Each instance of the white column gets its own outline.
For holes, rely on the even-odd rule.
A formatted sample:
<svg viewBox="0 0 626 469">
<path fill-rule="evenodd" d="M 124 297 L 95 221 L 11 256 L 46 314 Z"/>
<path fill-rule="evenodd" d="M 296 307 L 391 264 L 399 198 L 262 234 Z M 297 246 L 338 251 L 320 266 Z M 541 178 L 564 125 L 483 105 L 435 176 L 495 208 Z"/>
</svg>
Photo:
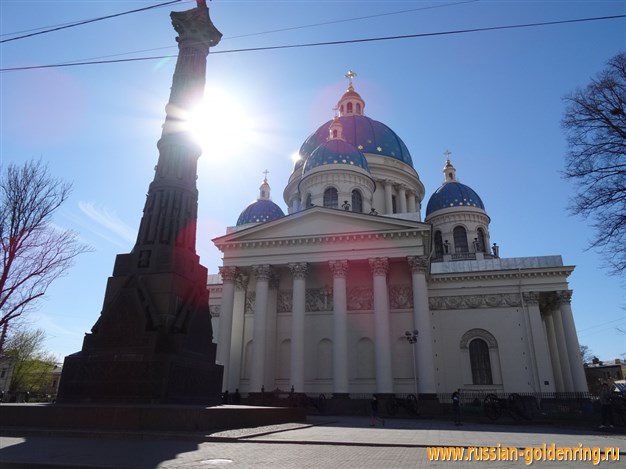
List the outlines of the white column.
<svg viewBox="0 0 626 469">
<path fill-rule="evenodd" d="M 421 394 L 432 394 L 436 393 L 435 371 L 433 348 L 433 332 L 428 301 L 428 295 L 425 275 L 428 267 L 428 260 L 424 257 L 407 257 L 412 274 L 413 306 L 413 315 L 414 327 L 419 333 L 415 347 L 417 347 L 417 354 L 415 362 L 416 366 L 415 374 L 418 380 L 418 389 Z"/>
<path fill-rule="evenodd" d="M 221 266 L 219 270 L 223 283 L 218 336 L 217 351 L 217 362 L 223 364 L 224 368 L 222 390 L 228 390 L 229 382 L 228 382 L 231 342 L 232 334 L 233 312 L 235 288 L 235 281 L 238 273 L 236 267 L 228 266 Z"/>
<path fill-rule="evenodd" d="M 371 258 L 369 262 L 373 275 L 374 326 L 375 346 L 376 379 L 377 389 L 377 393 L 393 393 L 393 387 L 392 364 L 391 355 L 389 305 L 387 282 L 388 262 L 388 258 Z"/>
<path fill-rule="evenodd" d="M 333 276 L 333 392 L 336 394 L 344 394 L 349 392 L 348 385 L 349 381 L 348 372 L 347 316 L 347 305 L 346 278 L 349 267 L 348 260 L 343 260 L 339 261 L 329 261 L 329 265 Z"/>
<path fill-rule="evenodd" d="M 555 388 L 557 392 L 564 392 L 565 390 L 563 379 L 561 366 L 556 339 L 554 321 L 551 312 L 545 316 L 545 320 L 546 330 L 551 360 L 555 382 Z"/>
<path fill-rule="evenodd" d="M 228 382 L 228 389 L 231 391 L 240 387 L 241 374 L 244 356 L 243 357 L 244 341 L 244 335 L 246 300 L 248 280 L 248 275 L 242 273 L 237 277 L 236 284 L 236 291 L 234 301 L 232 327 L 233 332 L 230 352 Z M 225 378 L 228 375 L 224 374 Z"/>
<path fill-rule="evenodd" d="M 398 187 L 399 210 L 399 213 L 407 213 L 406 187 L 405 185 L 401 184 Z"/>
<path fill-rule="evenodd" d="M 574 388 L 566 343 L 561 312 L 558 307 L 552 311 L 554 322 L 556 339 L 558 351 L 561 362 L 561 367 L 564 386 L 564 392 L 574 392 Z"/>
<path fill-rule="evenodd" d="M 290 374 L 290 383 L 296 392 L 304 392 L 304 372 L 305 308 L 305 291 L 306 285 L 305 280 L 308 269 L 308 265 L 305 261 L 301 263 L 292 263 L 288 264 L 290 270 L 293 276 L 293 290 L 292 307 L 291 330 L 291 351 Z"/>
<path fill-rule="evenodd" d="M 588 392 L 587 384 L 584 371 L 580 349 L 571 308 L 571 300 L 572 290 L 557 292 L 561 302 L 560 308 L 563 324 L 566 345 L 569 356 L 569 362 L 571 371 L 574 390 L 576 392 Z"/>
<path fill-rule="evenodd" d="M 527 308 L 531 333 L 530 341 L 532 346 L 534 358 L 534 368 L 536 368 L 536 376 L 538 379 L 538 387 L 537 391 L 544 392 L 555 392 L 554 373 L 550 361 L 545 359 L 549 354 L 549 349 L 544 330 L 539 305 L 539 294 L 535 292 L 524 292 L 523 298 Z M 548 384 L 544 384 L 547 380 Z"/>
<path fill-rule="evenodd" d="M 388 180 L 384 180 L 383 182 L 384 186 L 385 206 L 384 211 L 385 214 L 389 214 L 393 213 L 392 192 L 392 181 Z"/>
<path fill-rule="evenodd" d="M 274 270 L 269 281 L 268 304 L 267 314 L 266 345 L 265 371 L 264 378 L 264 382 L 268 391 L 275 389 L 276 346 L 277 324 L 277 309 L 279 278 L 275 275 L 276 271 Z"/>
<path fill-rule="evenodd" d="M 253 270 L 256 278 L 254 316 L 253 325 L 253 348 L 252 367 L 250 381 L 250 392 L 260 392 L 264 383 L 266 342 L 268 285 L 271 273 L 271 269 L 268 264 L 263 265 L 253 266 Z"/>
<path fill-rule="evenodd" d="M 417 212 L 416 203 L 416 195 L 414 191 L 410 190 L 408 192 L 408 212 L 413 213 Z"/>
</svg>

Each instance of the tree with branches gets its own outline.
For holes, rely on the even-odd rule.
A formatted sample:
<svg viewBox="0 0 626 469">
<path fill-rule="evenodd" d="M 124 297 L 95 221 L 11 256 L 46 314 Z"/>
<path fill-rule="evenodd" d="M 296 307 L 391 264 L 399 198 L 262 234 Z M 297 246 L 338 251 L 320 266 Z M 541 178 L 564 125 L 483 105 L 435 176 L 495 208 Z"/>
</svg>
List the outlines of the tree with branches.
<svg viewBox="0 0 626 469">
<path fill-rule="evenodd" d="M 89 247 L 79 242 L 76 232 L 68 230 L 62 230 L 52 224 L 52 218 L 57 209 L 68 199 L 71 189 L 71 185 L 51 176 L 47 166 L 40 161 L 33 160 L 22 165 L 8 164 L 0 177 L 0 254 L 2 261 L 2 271 L 0 275 L 0 352 L 2 352 L 9 324 L 36 308 L 52 282 L 67 272 L 77 256 L 89 250 Z"/>
<path fill-rule="evenodd" d="M 52 372 L 57 366 L 55 357 L 44 349 L 46 334 L 42 329 L 30 330 L 21 327 L 11 329 L 6 341 L 5 354 L 14 360 L 14 364 L 9 392 L 15 394 L 22 392 L 41 393 L 51 388 Z"/>
<path fill-rule="evenodd" d="M 611 274 L 622 275 L 626 272 L 626 53 L 620 53 L 608 61 L 607 67 L 583 89 L 579 89 L 564 98 L 567 104 L 562 123 L 567 136 L 568 148 L 564 177 L 575 181 L 578 189 L 569 205 L 574 214 L 593 217 L 592 225 L 595 229 L 595 237 L 589 247 L 601 249 Z"/>
</svg>

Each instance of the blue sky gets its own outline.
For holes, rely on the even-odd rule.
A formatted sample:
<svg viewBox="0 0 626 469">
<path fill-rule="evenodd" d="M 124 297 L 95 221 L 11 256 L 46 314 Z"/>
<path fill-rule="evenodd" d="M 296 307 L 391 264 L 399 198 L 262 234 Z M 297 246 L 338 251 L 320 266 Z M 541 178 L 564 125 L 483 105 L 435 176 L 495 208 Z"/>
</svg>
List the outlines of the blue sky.
<svg viewBox="0 0 626 469">
<path fill-rule="evenodd" d="M 427 194 L 422 206 L 441 183 L 445 149 L 450 149 L 459 180 L 478 191 L 491 218 L 491 239 L 500 245 L 502 257 L 561 254 L 565 264 L 577 266 L 569 281 L 574 293 L 572 304 L 580 341 L 602 359 L 617 358 L 626 351 L 626 338 L 615 329 L 626 328 L 624 280 L 606 275 L 597 252 L 585 250 L 593 234 L 586 220 L 568 214 L 566 205 L 575 192 L 571 183 L 560 178 L 566 146 L 560 123 L 564 108 L 562 97 L 595 76 L 612 56 L 626 49 L 626 19 L 328 46 L 251 52 L 219 53 L 237 49 L 404 35 L 626 14 L 626 3 L 618 1 L 255 1 L 209 1 L 212 20 L 225 37 L 208 58 L 207 85 L 210 112 L 217 119 L 205 124 L 208 143 L 199 162 L 199 217 L 197 250 L 209 272 L 216 272 L 222 258 L 210 239 L 224 234 L 245 207 L 257 197 L 264 170 L 268 170 L 273 200 L 286 210 L 281 194 L 292 168 L 291 157 L 310 133 L 333 115 L 332 109 L 346 87 L 345 71 L 356 70 L 355 88 L 366 101 L 365 114 L 390 126 L 406 142 Z M 49 163 L 52 173 L 73 183 L 74 191 L 55 219 L 57 225 L 75 230 L 95 251 L 82 256 L 67 276 L 54 283 L 39 311 L 30 317 L 33 325 L 47 330 L 47 347 L 60 358 L 81 349 L 83 336 L 97 320 L 115 255 L 131 251 L 158 155 L 156 145 L 164 118 L 175 58 L 146 61 L 0 73 L 0 159 L 2 164 L 39 158 Z M 168 11 L 190 9 L 196 2 L 186 2 L 0 45 L 0 68 L 67 62 L 177 54 Z M 10 38 L 10 33 L 118 13 L 159 3 L 136 1 L 0 1 L 0 39 Z"/>
</svg>

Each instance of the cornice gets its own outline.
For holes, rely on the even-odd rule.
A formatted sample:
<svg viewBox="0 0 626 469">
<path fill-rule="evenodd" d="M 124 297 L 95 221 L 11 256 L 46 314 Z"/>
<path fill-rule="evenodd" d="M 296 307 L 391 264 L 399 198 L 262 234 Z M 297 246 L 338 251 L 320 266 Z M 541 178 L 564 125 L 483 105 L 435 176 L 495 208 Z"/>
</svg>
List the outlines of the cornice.
<svg viewBox="0 0 626 469">
<path fill-rule="evenodd" d="M 424 235 L 429 236 L 430 231 L 413 228 L 415 229 L 390 230 L 384 231 L 341 234 L 304 236 L 285 238 L 281 238 L 254 240 L 215 242 L 216 246 L 223 251 L 237 249 L 280 247 L 325 244 L 344 244 L 365 241 L 396 240 L 403 239 L 413 239 L 422 238 Z"/>
<path fill-rule="evenodd" d="M 554 268 L 536 269 L 496 271 L 453 272 L 449 273 L 438 273 L 430 275 L 430 283 L 446 283 L 464 281 L 506 280 L 525 278 L 568 277 L 574 269 L 571 265 Z"/>
</svg>

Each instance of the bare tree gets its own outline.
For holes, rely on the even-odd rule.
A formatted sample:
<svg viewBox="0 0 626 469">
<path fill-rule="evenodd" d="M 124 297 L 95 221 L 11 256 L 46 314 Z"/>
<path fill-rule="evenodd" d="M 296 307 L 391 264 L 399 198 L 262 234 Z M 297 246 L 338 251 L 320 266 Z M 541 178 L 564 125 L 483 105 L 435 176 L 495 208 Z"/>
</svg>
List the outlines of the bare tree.
<svg viewBox="0 0 626 469">
<path fill-rule="evenodd" d="M 68 230 L 62 230 L 52 225 L 53 214 L 63 204 L 70 194 L 71 185 L 51 176 L 46 165 L 38 161 L 30 161 L 21 166 L 9 164 L 0 177 L 0 254 L 2 258 L 2 271 L 0 277 L 0 353 L 10 323 L 26 313 L 36 308 L 40 299 L 44 296 L 50 284 L 56 279 L 65 274 L 77 256 L 89 250 L 87 246 L 79 242 L 76 233 Z"/>
<path fill-rule="evenodd" d="M 626 274 L 626 53 L 621 53 L 609 60 L 606 68 L 584 89 L 579 89 L 564 98 L 568 105 L 561 123 L 567 135 L 569 149 L 566 158 L 564 177 L 575 181 L 577 185 L 577 195 L 571 200 L 570 207 L 574 214 L 593 217 L 592 225 L 595 229 L 595 238 L 589 247 L 601 248 L 610 272 L 617 275 Z"/>
<path fill-rule="evenodd" d="M 593 354 L 590 349 L 589 346 L 580 344 L 582 345 L 578 346 L 580 347 L 580 353 L 582 361 L 585 364 L 591 363 L 591 362 L 593 358 Z"/>
</svg>

